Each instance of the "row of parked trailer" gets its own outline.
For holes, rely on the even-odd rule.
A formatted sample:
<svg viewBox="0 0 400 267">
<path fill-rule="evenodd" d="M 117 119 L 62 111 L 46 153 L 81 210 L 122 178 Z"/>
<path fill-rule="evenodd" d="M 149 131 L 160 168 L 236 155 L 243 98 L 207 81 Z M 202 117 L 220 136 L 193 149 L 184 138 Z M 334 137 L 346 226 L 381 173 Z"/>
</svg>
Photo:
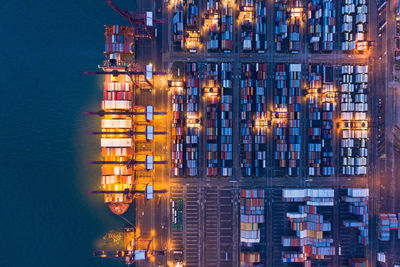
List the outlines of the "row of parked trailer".
<svg viewBox="0 0 400 267">
<path fill-rule="evenodd" d="M 341 132 L 340 155 L 341 160 L 342 174 L 347 175 L 365 175 L 367 170 L 367 160 L 368 150 L 367 146 L 368 134 L 368 124 L 367 120 L 368 106 L 368 65 L 358 65 L 354 66 L 350 65 L 345 65 L 341 67 L 341 88 L 340 95 L 341 101 L 340 105 L 341 117 Z"/>
<path fill-rule="evenodd" d="M 260 189 L 242 189 L 240 193 L 240 240 L 241 244 L 240 261 L 240 266 L 257 266 L 261 261 L 261 251 L 266 248 L 262 244 L 262 235 L 261 228 L 265 221 L 264 216 L 265 212 L 264 190 Z"/>
<path fill-rule="evenodd" d="M 366 0 L 342 0 L 342 10 L 341 8 L 342 22 L 341 29 L 342 37 L 341 50 L 346 51 L 352 51 L 356 49 L 360 52 L 366 50 L 367 46 L 367 24 L 368 8 Z"/>
<path fill-rule="evenodd" d="M 308 157 L 308 176 L 329 176 L 334 174 L 334 167 L 332 141 L 333 131 L 333 113 L 335 105 L 334 98 L 330 97 L 333 93 L 333 71 L 332 67 L 317 65 L 309 65 L 308 76 L 309 87 L 307 93 L 308 99 L 307 103 L 308 117 L 308 145 L 307 149 Z"/>
<path fill-rule="evenodd" d="M 322 51 L 327 52 L 332 51 L 334 47 L 335 29 L 335 5 L 333 0 L 309 0 L 307 7 L 307 29 L 309 36 L 310 48 L 313 52 L 317 52 Z"/>
<path fill-rule="evenodd" d="M 286 250 L 282 252 L 282 261 L 286 263 L 303 262 L 305 266 L 311 266 L 311 260 L 321 260 L 331 256 L 335 255 L 335 249 L 331 232 L 331 222 L 324 219 L 324 215 L 318 213 L 318 206 L 328 207 L 327 206 L 333 207 L 334 203 L 334 189 L 283 189 L 282 194 L 282 201 L 292 203 L 297 202 L 300 204 L 297 212 L 287 212 L 286 216 L 290 224 L 290 228 L 297 234 L 294 236 L 282 236 L 282 244 L 284 248 L 296 247 L 298 249 L 291 251 Z"/>
</svg>

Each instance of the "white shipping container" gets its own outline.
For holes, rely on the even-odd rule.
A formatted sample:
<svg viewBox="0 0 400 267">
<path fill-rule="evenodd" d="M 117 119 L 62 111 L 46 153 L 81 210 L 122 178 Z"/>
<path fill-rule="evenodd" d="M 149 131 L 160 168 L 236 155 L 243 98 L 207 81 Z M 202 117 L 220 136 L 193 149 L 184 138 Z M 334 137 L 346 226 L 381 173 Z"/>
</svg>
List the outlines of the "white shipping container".
<svg viewBox="0 0 400 267">
<path fill-rule="evenodd" d="M 132 139 L 130 138 L 101 138 L 101 147 L 131 147 L 132 145 Z"/>
</svg>

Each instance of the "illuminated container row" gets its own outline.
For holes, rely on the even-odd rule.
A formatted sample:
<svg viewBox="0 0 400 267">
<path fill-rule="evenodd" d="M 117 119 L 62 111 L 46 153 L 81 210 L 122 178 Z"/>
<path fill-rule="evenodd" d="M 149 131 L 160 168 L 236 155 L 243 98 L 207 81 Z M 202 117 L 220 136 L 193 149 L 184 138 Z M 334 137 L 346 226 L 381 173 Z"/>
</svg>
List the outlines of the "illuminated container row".
<svg viewBox="0 0 400 267">
<path fill-rule="evenodd" d="M 183 31 L 184 33 L 183 16 L 184 13 L 183 8 L 183 0 L 175 0 L 173 6 L 173 17 L 172 21 L 173 25 L 173 39 L 174 43 L 179 44 L 181 49 L 182 47 L 183 49 L 184 37 Z"/>
<path fill-rule="evenodd" d="M 256 0 L 255 15 L 255 48 L 259 53 L 263 53 L 266 51 L 267 47 L 267 24 L 266 26 L 267 16 L 266 1 L 262 0 Z"/>
<path fill-rule="evenodd" d="M 322 34 L 322 27 L 321 23 L 322 17 L 322 7 L 319 0 L 312 0 L 307 2 L 307 26 L 308 36 L 312 52 L 319 52 L 321 48 L 320 45 L 321 38 Z"/>
<path fill-rule="evenodd" d="M 240 189 L 240 238 L 241 246 L 240 259 L 241 261 L 240 266 L 257 266 L 258 263 L 262 261 L 261 256 L 261 251 L 266 248 L 262 245 L 263 240 L 262 235 L 262 226 L 265 222 L 264 215 L 264 207 L 265 203 L 264 196 L 264 190 L 260 189 Z"/>
<path fill-rule="evenodd" d="M 172 175 L 179 177 L 184 175 L 184 113 L 184 94 L 183 87 L 184 85 L 182 81 L 175 81 L 170 84 L 171 90 L 171 95 L 172 117 L 172 138 L 171 151 L 172 149 L 171 164 L 172 164 L 171 169 Z"/>
<path fill-rule="evenodd" d="M 354 66 L 350 65 L 345 65 L 341 67 L 341 99 L 340 103 L 341 115 L 340 129 L 341 127 L 341 140 L 340 157 L 342 169 L 341 172 L 345 175 L 365 175 L 367 170 L 367 159 L 368 151 L 367 147 L 368 133 L 368 122 L 367 118 L 368 114 L 368 105 L 367 101 L 368 97 L 368 66 L 364 65 L 358 65 Z"/>
<path fill-rule="evenodd" d="M 255 63 L 255 92 L 254 111 L 255 115 L 254 140 L 254 149 L 255 153 L 254 162 L 254 171 L 255 176 L 261 176 L 265 174 L 266 164 L 267 166 L 266 157 L 267 149 L 266 140 L 267 118 L 266 94 L 267 86 L 267 65 L 264 63 Z"/>
<path fill-rule="evenodd" d="M 349 204 L 349 212 L 354 215 L 354 220 L 349 220 L 343 221 L 344 227 L 353 227 L 358 229 L 359 231 L 358 241 L 360 244 L 367 245 L 369 244 L 368 237 L 368 221 L 369 223 L 368 214 L 368 210 L 369 188 L 347 188 L 347 195 L 341 199 Z"/>
<path fill-rule="evenodd" d="M 253 125 L 253 119 L 252 115 L 253 109 L 253 96 L 254 92 L 253 79 L 253 70 L 251 64 L 247 63 L 248 64 L 242 64 L 242 78 L 240 81 L 240 96 L 241 94 L 240 105 L 241 118 L 240 127 L 240 162 L 241 172 L 243 176 L 251 176 L 253 173 L 253 164 L 254 142 L 252 133 Z"/>
<path fill-rule="evenodd" d="M 273 123 L 274 133 L 275 147 L 274 158 L 277 162 L 277 164 L 280 168 L 284 168 L 286 170 L 287 165 L 288 153 L 288 115 L 288 102 L 287 100 L 288 96 L 287 79 L 286 68 L 285 64 L 277 64 L 276 67 L 275 81 L 274 96 L 274 118 Z"/>
<path fill-rule="evenodd" d="M 221 63 L 221 80 L 222 84 L 221 105 L 221 138 L 220 143 L 221 147 L 220 151 L 221 155 L 221 176 L 232 176 L 233 161 L 233 157 L 232 122 L 232 100 L 233 102 L 232 81 L 233 77 L 232 72 L 232 63 Z"/>
<path fill-rule="evenodd" d="M 221 46 L 223 51 L 225 52 L 229 52 L 232 50 L 233 30 L 233 9 L 232 7 L 228 5 L 228 1 L 222 1 L 221 4 Z"/>
<path fill-rule="evenodd" d="M 288 102 L 288 123 L 289 129 L 288 136 L 288 176 L 297 176 L 300 174 L 299 169 L 299 163 L 301 150 L 300 148 L 301 142 L 300 127 L 301 111 L 300 113 L 301 106 L 301 102 L 300 98 L 301 94 L 300 90 L 301 70 L 301 64 L 289 64 L 289 79 Z"/>
<path fill-rule="evenodd" d="M 336 18 L 335 13 L 335 4 L 333 0 L 322 0 L 323 6 L 323 15 L 322 20 L 323 18 L 322 29 L 322 50 L 325 51 L 333 51 L 334 47 L 334 43 L 336 30 L 335 23 Z"/>
<path fill-rule="evenodd" d="M 199 154 L 199 142 L 200 130 L 199 97 L 198 76 L 197 63 L 188 63 L 186 66 L 186 116 L 187 120 L 186 135 L 186 172 L 188 176 L 198 176 Z"/>
<path fill-rule="evenodd" d="M 277 52 L 281 52 L 285 49 L 286 45 L 283 45 L 287 42 L 288 32 L 288 26 L 287 22 L 288 18 L 287 9 L 287 0 L 275 0 L 275 26 L 274 35 L 275 39 L 274 42 L 276 46 L 275 49 Z"/>
<path fill-rule="evenodd" d="M 298 212 L 287 212 L 286 216 L 290 224 L 291 230 L 295 231 L 296 236 L 282 236 L 282 245 L 285 247 L 298 247 L 300 251 L 282 252 L 282 262 L 299 262 L 315 260 L 335 255 L 335 248 L 333 244 L 333 239 L 330 234 L 331 228 L 331 223 L 325 220 L 323 215 L 318 213 L 318 206 L 333 206 L 334 189 L 283 189 L 282 194 L 282 200 L 285 202 L 298 202 L 307 204 L 298 206 Z"/>
<path fill-rule="evenodd" d="M 218 149 L 219 127 L 218 119 L 219 115 L 219 107 L 220 101 L 219 96 L 220 92 L 218 76 L 218 64 L 206 64 L 206 73 L 205 77 L 206 83 L 204 89 L 204 93 L 208 95 L 206 110 L 206 125 L 205 123 L 206 131 L 206 176 L 218 176 Z"/>
</svg>

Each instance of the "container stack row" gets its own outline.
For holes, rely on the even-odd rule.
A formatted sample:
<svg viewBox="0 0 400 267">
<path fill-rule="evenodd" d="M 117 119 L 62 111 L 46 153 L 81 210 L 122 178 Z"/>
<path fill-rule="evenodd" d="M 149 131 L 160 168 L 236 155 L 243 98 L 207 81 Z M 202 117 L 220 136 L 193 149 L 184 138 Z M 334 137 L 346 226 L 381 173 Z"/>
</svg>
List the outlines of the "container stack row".
<svg viewBox="0 0 400 267">
<path fill-rule="evenodd" d="M 206 140 L 207 144 L 206 159 L 206 172 L 207 176 L 218 176 L 218 145 L 219 127 L 218 123 L 219 105 L 219 89 L 218 64 L 210 63 L 206 65 L 206 70 L 204 90 L 204 94 L 206 94 L 208 99 L 206 109 Z"/>
<path fill-rule="evenodd" d="M 366 0 L 356 0 L 354 3 L 354 0 L 343 0 L 341 14 L 343 16 L 341 29 L 342 35 L 342 51 L 352 51 L 356 49 L 358 52 L 362 52 L 366 50 L 367 46 L 366 40 L 367 36 L 367 9 L 368 9 Z"/>
<path fill-rule="evenodd" d="M 231 1 L 226 0 L 222 0 L 221 5 L 221 43 L 222 51 L 229 53 L 232 49 L 233 35 L 233 9 L 231 5 Z"/>
<path fill-rule="evenodd" d="M 241 39 L 242 47 L 243 51 L 251 51 L 253 48 L 252 44 L 253 42 L 253 32 L 255 9 L 255 5 L 254 0 L 240 0 L 239 6 L 240 10 L 239 16 L 239 20 L 241 23 Z"/>
<path fill-rule="evenodd" d="M 199 22 L 198 5 L 198 0 L 186 0 L 183 5 L 184 15 L 185 16 L 181 19 L 185 22 L 182 27 L 184 34 L 180 43 L 180 47 L 181 49 L 185 48 L 185 50 L 191 53 L 196 53 L 199 48 L 200 42 Z M 174 13 L 176 17 L 177 13 Z"/>
<path fill-rule="evenodd" d="M 307 8 L 307 28 L 308 32 L 311 51 L 315 52 L 319 52 L 321 50 L 320 43 L 321 45 L 322 29 L 322 7 L 319 0 L 310 0 L 312 1 L 308 1 Z"/>
<path fill-rule="evenodd" d="M 322 66 L 318 65 L 308 65 L 308 78 L 309 86 L 307 94 L 308 127 L 307 128 L 308 136 L 307 141 L 307 150 L 308 172 L 308 176 L 321 176 L 322 158 L 322 120 L 321 116 L 322 106 L 322 101 L 320 101 L 320 97 L 319 93 L 322 89 Z"/>
<path fill-rule="evenodd" d="M 255 153 L 254 166 L 255 167 L 254 171 L 255 176 L 262 176 L 265 174 L 265 170 L 267 166 L 266 157 L 267 145 L 266 143 L 267 139 L 266 134 L 267 136 L 266 130 L 268 125 L 267 116 L 266 94 L 267 86 L 267 64 L 263 63 L 255 63 L 255 92 L 254 111 L 255 115 L 254 140 L 254 149 Z"/>
<path fill-rule="evenodd" d="M 342 174 L 347 175 L 365 175 L 367 171 L 367 157 L 368 151 L 367 147 L 368 133 L 368 123 L 367 119 L 368 107 L 368 65 L 358 65 L 354 66 L 350 65 L 345 65 L 341 67 L 341 101 L 340 105 L 341 109 L 341 138 L 340 153 Z"/>
<path fill-rule="evenodd" d="M 322 51 L 327 52 L 334 50 L 335 24 L 335 3 L 331 0 L 309 0 L 307 8 L 307 16 L 308 20 L 307 24 L 309 37 L 310 47 L 311 51 L 316 52 Z"/>
<path fill-rule="evenodd" d="M 322 0 L 323 6 L 323 10 L 322 37 L 322 50 L 325 51 L 333 51 L 334 47 L 335 35 L 336 31 L 335 22 L 336 19 L 335 14 L 335 4 L 333 0 Z"/>
<path fill-rule="evenodd" d="M 322 176 L 330 176 L 334 174 L 333 146 L 333 129 L 334 131 L 333 115 L 334 109 L 335 111 L 336 95 L 335 88 L 333 84 L 333 67 L 325 65 L 322 68 L 323 77 L 322 90 L 321 99 L 322 97 L 322 138 L 321 142 L 322 148 Z"/>
<path fill-rule="evenodd" d="M 367 33 L 367 23 L 368 11 L 367 0 L 356 0 L 356 4 L 355 23 L 355 38 L 357 51 L 362 53 L 363 52 L 368 48 Z"/>
<path fill-rule="evenodd" d="M 183 16 L 184 12 L 183 7 L 183 0 L 174 0 L 172 4 L 173 12 L 173 17 L 172 21 L 173 25 L 173 41 L 176 45 L 182 49 L 183 49 L 184 41 L 184 36 L 183 31 L 184 33 L 183 22 Z"/>
<path fill-rule="evenodd" d="M 242 189 L 240 193 L 240 232 L 241 252 L 240 257 L 241 261 L 240 266 L 258 266 L 261 261 L 261 252 L 266 248 L 262 245 L 263 241 L 262 225 L 265 223 L 264 212 L 264 190 L 260 189 Z"/>
<path fill-rule="evenodd" d="M 233 98 L 232 85 L 233 76 L 232 71 L 232 63 L 221 63 L 221 80 L 222 84 L 221 103 L 221 150 L 220 148 L 221 156 L 221 176 L 232 176 L 233 160 L 233 143 L 232 134 L 233 130 L 232 125 L 232 102 Z"/>
<path fill-rule="evenodd" d="M 330 67 L 319 65 L 309 65 L 309 69 L 308 73 L 309 79 L 309 87 L 307 91 L 308 129 L 308 142 L 307 146 L 308 160 L 308 176 L 328 176 L 334 174 L 334 168 L 332 142 L 334 101 L 334 98 L 330 98 L 330 94 L 333 94 L 332 89 L 332 68 Z"/>
<path fill-rule="evenodd" d="M 275 40 L 275 49 L 277 52 L 281 52 L 286 50 L 287 48 L 288 26 L 287 22 L 288 18 L 287 9 L 287 0 L 275 0 L 275 28 L 274 32 Z"/>
<path fill-rule="evenodd" d="M 301 37 L 300 31 L 300 27 L 301 17 L 303 9 L 302 2 L 301 0 L 289 0 L 288 5 L 289 3 L 289 20 L 288 24 L 289 38 L 289 52 L 292 53 L 299 53 L 301 48 L 300 35 Z"/>
<path fill-rule="evenodd" d="M 286 171 L 287 166 L 288 154 L 288 96 L 287 79 L 286 68 L 285 64 L 277 64 L 276 66 L 274 96 L 274 112 L 273 125 L 274 133 L 275 147 L 274 158 L 276 162 L 276 169 L 279 165 L 279 169 Z"/>
<path fill-rule="evenodd" d="M 241 120 L 240 127 L 240 160 L 241 172 L 243 176 L 251 176 L 253 172 L 253 157 L 254 147 L 253 149 L 254 142 L 252 134 L 253 124 L 252 110 L 253 102 L 254 91 L 253 78 L 253 71 L 251 63 L 243 63 L 242 66 L 242 71 L 240 83 L 240 90 L 241 94 L 240 107 Z"/>
<path fill-rule="evenodd" d="M 358 242 L 364 245 L 368 245 L 369 241 L 368 240 L 368 208 L 369 188 L 347 188 L 347 195 L 343 197 L 343 201 L 349 203 L 349 212 L 354 215 L 354 220 L 344 220 L 343 223 L 345 227 L 356 227 L 359 231 Z"/>
<path fill-rule="evenodd" d="M 267 47 L 267 24 L 266 26 L 267 16 L 266 1 L 264 0 L 256 0 L 256 6 L 255 10 L 256 14 L 255 19 L 255 48 L 259 53 L 263 53 L 266 51 Z"/>
<path fill-rule="evenodd" d="M 398 230 L 399 228 L 399 223 L 396 214 L 379 214 L 377 219 L 377 223 L 378 239 L 382 241 L 389 241 L 390 239 L 390 230 Z"/>
<path fill-rule="evenodd" d="M 107 32 L 106 37 L 105 48 L 105 52 L 110 57 L 108 58 L 116 60 L 117 65 L 120 60 L 120 53 L 130 53 L 133 49 L 132 45 L 134 37 L 131 31 L 122 26 L 116 25 L 112 26 L 106 26 L 106 30 Z"/>
<path fill-rule="evenodd" d="M 282 252 L 282 260 L 287 263 L 294 262 L 304 262 L 306 266 L 311 266 L 311 261 L 324 259 L 335 255 L 335 249 L 331 232 L 331 222 L 324 220 L 324 215 L 318 213 L 318 206 L 334 206 L 334 189 L 283 189 L 282 194 L 282 198 L 284 202 L 298 202 L 306 204 L 298 206 L 298 212 L 287 212 L 286 216 L 290 224 L 290 229 L 296 232 L 295 236 L 282 236 L 282 243 L 283 247 L 297 247 L 297 250 Z"/>
<path fill-rule="evenodd" d="M 301 90 L 300 86 L 301 76 L 301 64 L 289 64 L 289 77 L 288 100 L 288 155 L 288 176 L 296 176 L 300 175 L 299 163 L 300 159 L 301 147 L 301 135 L 300 131 L 301 111 Z"/>
<path fill-rule="evenodd" d="M 198 17 L 199 17 L 197 1 L 195 0 L 187 0 L 186 3 L 186 26 L 188 27 L 197 29 L 199 24 L 198 23 Z"/>
<path fill-rule="evenodd" d="M 200 125 L 201 121 L 199 111 L 199 103 L 200 99 L 199 97 L 198 74 L 198 67 L 196 63 L 187 63 L 186 68 L 186 117 L 187 121 L 186 134 L 186 145 L 185 149 L 186 153 L 186 174 L 189 176 L 197 176 L 199 173 L 198 169 L 199 163 L 199 145 Z"/>
<path fill-rule="evenodd" d="M 173 176 L 180 177 L 184 175 L 184 155 L 183 151 L 184 143 L 184 90 L 183 91 L 184 83 L 181 81 L 171 81 L 170 84 L 171 97 L 172 111 L 172 145 L 171 168 Z"/>
<path fill-rule="evenodd" d="M 210 51 L 217 51 L 219 48 L 219 18 L 220 20 L 219 9 L 220 1 L 218 0 L 208 0 L 207 3 L 207 11 L 205 15 L 205 25 L 208 30 L 207 39 L 207 49 Z"/>
</svg>

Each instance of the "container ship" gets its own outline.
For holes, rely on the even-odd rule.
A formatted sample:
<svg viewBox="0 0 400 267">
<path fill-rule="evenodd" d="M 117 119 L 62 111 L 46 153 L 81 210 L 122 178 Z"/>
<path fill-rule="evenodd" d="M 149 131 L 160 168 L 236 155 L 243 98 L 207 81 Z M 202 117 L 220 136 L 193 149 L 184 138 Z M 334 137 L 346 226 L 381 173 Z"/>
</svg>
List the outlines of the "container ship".
<svg viewBox="0 0 400 267">
<path fill-rule="evenodd" d="M 102 178 L 101 182 L 103 190 L 108 191 L 121 191 L 130 190 L 133 186 L 133 176 L 132 169 L 128 165 L 122 163 L 131 160 L 133 155 L 132 151 L 133 145 L 132 138 L 123 133 L 132 128 L 132 115 L 123 114 L 123 112 L 131 111 L 133 106 L 132 102 L 133 98 L 132 84 L 129 76 L 125 74 L 118 74 L 118 72 L 125 72 L 126 68 L 133 59 L 134 32 L 130 26 L 105 26 L 105 34 L 106 40 L 105 51 L 106 59 L 102 67 L 104 71 L 112 71 L 117 74 L 105 74 L 104 95 L 102 103 L 102 110 L 109 114 L 105 114 L 102 120 L 102 133 L 101 140 L 102 156 L 105 162 L 121 162 L 121 163 L 103 165 L 101 169 L 102 173 Z M 115 194 L 104 194 L 104 200 L 109 206 L 112 212 L 116 214 L 123 214 L 128 209 L 132 199 L 128 194 L 119 193 Z"/>
</svg>

